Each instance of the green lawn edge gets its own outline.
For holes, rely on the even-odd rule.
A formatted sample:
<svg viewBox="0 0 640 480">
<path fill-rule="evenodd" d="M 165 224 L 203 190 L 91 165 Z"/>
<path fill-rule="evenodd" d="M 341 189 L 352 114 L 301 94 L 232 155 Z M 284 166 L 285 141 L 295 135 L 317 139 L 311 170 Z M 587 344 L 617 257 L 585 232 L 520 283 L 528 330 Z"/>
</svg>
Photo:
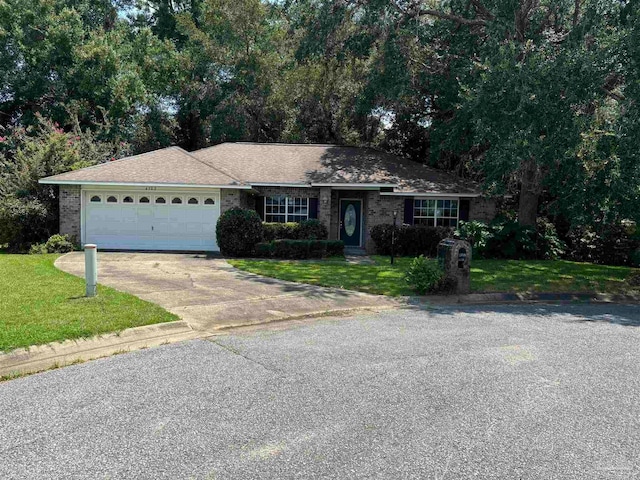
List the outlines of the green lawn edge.
<svg viewBox="0 0 640 480">
<path fill-rule="evenodd" d="M 86 338 L 102 334 L 117 332 L 130 328 L 179 320 L 177 316 L 156 305 L 129 294 L 102 285 L 98 285 L 98 295 L 93 298 L 84 298 L 85 288 L 84 280 L 55 268 L 54 262 L 60 255 L 20 255 L 3 253 L 0 257 L 0 310 L 0 352 L 5 353 L 16 349 L 73 339 Z"/>
<path fill-rule="evenodd" d="M 636 292 L 625 281 L 631 274 L 640 270 L 627 267 L 600 265 L 559 260 L 473 260 L 471 267 L 471 289 L 473 293 L 615 293 L 620 294 Z M 369 293 L 393 296 L 411 296 L 416 294 L 403 278 L 412 258 L 408 257 L 395 258 L 395 264 L 391 266 L 389 257 L 373 255 L 374 265 L 350 264 L 343 260 L 334 259 L 310 261 L 259 259 L 227 259 L 231 265 L 241 270 L 260 275 L 294 282 L 353 290 Z"/>
</svg>

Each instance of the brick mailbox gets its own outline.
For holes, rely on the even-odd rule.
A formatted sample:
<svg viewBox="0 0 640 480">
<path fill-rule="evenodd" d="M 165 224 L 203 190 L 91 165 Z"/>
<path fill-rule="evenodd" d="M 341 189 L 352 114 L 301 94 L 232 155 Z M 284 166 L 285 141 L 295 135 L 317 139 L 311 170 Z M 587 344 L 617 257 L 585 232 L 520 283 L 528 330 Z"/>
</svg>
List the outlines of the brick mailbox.
<svg viewBox="0 0 640 480">
<path fill-rule="evenodd" d="M 454 280 L 456 287 L 456 293 L 462 294 L 466 294 L 470 292 L 470 274 L 471 248 L 469 243 L 463 240 L 453 239 L 444 239 L 438 245 L 438 263 L 444 272 L 445 276 Z"/>
</svg>

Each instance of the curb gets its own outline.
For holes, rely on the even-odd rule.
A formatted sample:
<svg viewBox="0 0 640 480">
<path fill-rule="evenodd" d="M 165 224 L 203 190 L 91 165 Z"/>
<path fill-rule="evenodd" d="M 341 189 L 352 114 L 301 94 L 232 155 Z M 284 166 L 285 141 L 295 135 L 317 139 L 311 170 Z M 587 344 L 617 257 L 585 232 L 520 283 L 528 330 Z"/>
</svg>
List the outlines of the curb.
<svg viewBox="0 0 640 480">
<path fill-rule="evenodd" d="M 14 350 L 5 354 L 0 354 L 0 380 L 9 379 L 119 354 L 177 342 L 232 334 L 236 331 L 292 321 L 333 316 L 341 316 L 361 312 L 393 309 L 403 306 L 370 306 L 324 310 L 295 315 L 287 315 L 266 320 L 223 325 L 211 330 L 195 330 L 184 320 L 126 329 L 120 332 L 35 346 Z"/>
<path fill-rule="evenodd" d="M 424 304 L 445 305 L 501 304 L 538 303 L 558 303 L 562 304 L 573 303 L 618 304 L 640 304 L 640 294 L 635 295 L 623 294 L 607 294 L 583 292 L 555 293 L 537 293 L 528 292 L 524 293 L 493 293 L 458 295 L 409 296 L 409 304 L 414 305 Z"/>
<path fill-rule="evenodd" d="M 406 307 L 406 304 L 399 303 L 396 305 L 380 305 L 340 308 L 310 312 L 302 314 L 291 315 L 287 315 L 266 320 L 257 320 L 253 322 L 248 322 L 224 325 L 217 327 L 208 332 L 202 332 L 206 335 L 219 335 L 246 328 L 251 329 L 259 326 L 276 324 L 299 320 L 338 316 L 343 316 L 365 312 L 375 312 L 385 310 L 391 310 Z"/>
<path fill-rule="evenodd" d="M 140 349 L 201 337 L 201 332 L 194 331 L 185 321 L 176 321 L 126 329 L 120 332 L 101 335 L 88 338 L 84 338 L 22 348 L 0 355 L 0 378 L 7 378 L 41 371 Z"/>
</svg>

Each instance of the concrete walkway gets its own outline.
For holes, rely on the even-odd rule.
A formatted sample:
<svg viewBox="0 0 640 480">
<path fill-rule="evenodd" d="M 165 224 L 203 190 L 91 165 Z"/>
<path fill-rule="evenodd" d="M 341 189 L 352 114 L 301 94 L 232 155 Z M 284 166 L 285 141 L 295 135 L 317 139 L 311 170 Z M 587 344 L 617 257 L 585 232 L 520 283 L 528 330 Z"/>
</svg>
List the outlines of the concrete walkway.
<svg viewBox="0 0 640 480">
<path fill-rule="evenodd" d="M 263 323 L 271 321 L 349 310 L 369 308 L 390 308 L 400 306 L 400 301 L 393 298 L 343 290 L 293 283 L 265 277 L 237 270 L 221 258 L 210 257 L 200 254 L 114 253 L 100 252 L 99 257 L 99 283 L 127 292 L 154 303 L 177 315 L 195 330 L 207 333 L 213 333 L 225 328 Z M 84 276 L 84 254 L 79 251 L 60 257 L 55 266 L 66 272 L 79 276 Z"/>
</svg>

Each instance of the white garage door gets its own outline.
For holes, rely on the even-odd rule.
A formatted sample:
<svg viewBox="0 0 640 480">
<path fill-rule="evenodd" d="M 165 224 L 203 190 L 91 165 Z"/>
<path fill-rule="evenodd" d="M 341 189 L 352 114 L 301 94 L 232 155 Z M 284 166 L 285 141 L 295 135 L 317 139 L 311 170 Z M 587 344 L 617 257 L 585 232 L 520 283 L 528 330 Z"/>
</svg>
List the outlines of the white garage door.
<svg viewBox="0 0 640 480">
<path fill-rule="evenodd" d="M 160 250 L 215 251 L 219 250 L 215 236 L 215 229 L 220 210 L 218 193 L 146 193 L 125 193 L 94 191 L 86 191 L 85 196 L 85 210 L 84 233 L 85 243 L 95 243 L 102 249 Z"/>
</svg>

